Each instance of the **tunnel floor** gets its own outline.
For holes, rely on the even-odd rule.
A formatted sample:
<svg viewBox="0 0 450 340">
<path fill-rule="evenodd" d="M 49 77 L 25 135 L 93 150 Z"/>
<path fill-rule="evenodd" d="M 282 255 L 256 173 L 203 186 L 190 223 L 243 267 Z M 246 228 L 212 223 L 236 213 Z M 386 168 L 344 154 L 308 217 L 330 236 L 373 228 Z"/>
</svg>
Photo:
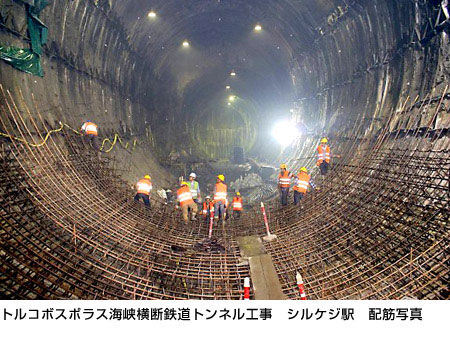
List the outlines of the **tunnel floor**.
<svg viewBox="0 0 450 340">
<path fill-rule="evenodd" d="M 219 251 L 207 251 L 201 242 L 208 237 L 207 223 L 203 220 L 184 225 L 177 211 L 155 200 L 150 211 L 133 201 L 134 190 L 112 169 L 110 157 L 102 155 L 100 163 L 92 151 L 84 146 L 76 134 L 64 130 L 51 135 L 43 146 L 34 147 L 13 138 L 1 143 L 0 211 L 1 265 L 0 295 L 4 298 L 43 299 L 243 299 L 244 279 L 251 276 L 249 265 L 242 258 L 237 240 L 241 236 L 264 236 L 266 231 L 259 207 L 247 209 L 240 220 L 230 220 L 213 229 L 213 239 L 221 246 Z M 278 236 L 275 241 L 264 243 L 265 250 L 271 257 L 284 295 L 290 299 L 301 299 L 295 278 L 298 271 L 303 276 L 307 299 L 448 299 L 450 274 L 449 207 L 450 140 L 445 130 L 437 131 L 427 128 L 393 133 L 386 128 L 377 137 L 366 142 L 367 147 L 360 149 L 361 139 L 342 140 L 343 157 L 334 163 L 328 176 L 318 181 L 321 190 L 306 196 L 301 210 L 293 206 L 279 207 L 277 198 L 266 202 L 270 231 Z M 18 109 L 11 97 L 5 94 L 8 117 L 2 117 L 2 127 L 19 138 L 38 144 L 46 135 L 41 118 Z M 449 106 L 443 95 L 440 103 Z"/>
</svg>

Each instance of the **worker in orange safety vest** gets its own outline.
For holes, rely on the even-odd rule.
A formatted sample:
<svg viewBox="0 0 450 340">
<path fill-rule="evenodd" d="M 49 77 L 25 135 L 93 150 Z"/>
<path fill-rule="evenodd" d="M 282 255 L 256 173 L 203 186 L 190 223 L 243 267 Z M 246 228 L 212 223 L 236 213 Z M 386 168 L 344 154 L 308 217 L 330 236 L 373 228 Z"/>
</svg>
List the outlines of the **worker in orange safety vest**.
<svg viewBox="0 0 450 340">
<path fill-rule="evenodd" d="M 210 216 L 211 212 L 214 212 L 214 204 L 212 200 L 211 202 L 211 198 L 210 196 L 206 196 L 205 200 L 203 203 L 203 205 L 201 213 L 204 217 L 204 218 L 208 220 Z"/>
<path fill-rule="evenodd" d="M 235 219 L 239 219 L 243 210 L 243 200 L 240 194 L 240 192 L 236 192 L 236 196 L 233 198 L 232 202 L 233 216 Z"/>
<path fill-rule="evenodd" d="M 149 196 L 152 189 L 152 185 L 151 178 L 149 175 L 145 175 L 144 178 L 141 179 L 137 182 L 136 187 L 137 192 L 134 198 L 136 202 L 137 201 L 142 198 L 146 207 L 150 209 L 150 196 Z"/>
<path fill-rule="evenodd" d="M 89 120 L 88 120 L 82 125 L 81 130 L 84 135 L 84 142 L 87 144 L 91 144 L 94 149 L 98 151 L 101 149 L 99 149 L 98 138 L 98 126 L 94 123 Z"/>
<path fill-rule="evenodd" d="M 177 198 L 180 209 L 181 207 L 183 219 L 185 223 L 188 223 L 188 209 L 191 209 L 191 220 L 196 220 L 196 216 L 198 209 L 197 205 L 194 201 L 192 197 L 192 194 L 189 187 L 187 182 L 182 182 L 180 187 L 177 192 Z"/>
<path fill-rule="evenodd" d="M 317 166 L 321 167 L 320 168 L 321 173 L 324 177 L 327 174 L 329 166 L 331 156 L 330 147 L 329 147 L 327 138 L 322 138 L 320 142 L 320 144 L 317 149 L 318 155 Z"/>
<path fill-rule="evenodd" d="M 280 172 L 278 176 L 278 187 L 280 191 L 281 203 L 284 207 L 288 204 L 288 200 L 287 200 L 289 192 L 290 185 L 291 179 L 293 176 L 287 169 L 286 163 L 285 165 L 284 163 L 280 165 Z"/>
<path fill-rule="evenodd" d="M 302 167 L 295 178 L 295 183 L 293 188 L 294 192 L 294 205 L 297 205 L 303 197 L 307 192 L 308 191 L 308 187 L 310 186 L 314 189 L 316 189 L 316 186 L 310 175 L 308 173 L 307 169 L 304 167 Z"/>
<path fill-rule="evenodd" d="M 221 174 L 217 176 L 214 193 L 214 220 L 216 225 L 220 217 L 224 221 L 226 217 L 226 210 L 228 202 L 227 199 L 227 185 L 224 183 L 225 179 L 224 175 Z"/>
</svg>

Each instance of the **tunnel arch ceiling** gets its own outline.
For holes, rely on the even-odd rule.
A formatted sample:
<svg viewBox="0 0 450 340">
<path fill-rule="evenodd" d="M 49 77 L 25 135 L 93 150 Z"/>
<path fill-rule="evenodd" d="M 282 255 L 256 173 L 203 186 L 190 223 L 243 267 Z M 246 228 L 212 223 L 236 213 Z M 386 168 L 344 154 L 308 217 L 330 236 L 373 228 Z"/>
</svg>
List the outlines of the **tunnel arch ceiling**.
<svg viewBox="0 0 450 340">
<path fill-rule="evenodd" d="M 117 12 L 123 11 L 125 25 L 129 24 L 132 38 L 136 45 L 145 47 L 159 81 L 167 83 L 168 93 L 157 95 L 161 98 L 169 98 L 176 103 L 168 114 L 170 121 L 179 122 L 184 120 L 187 110 L 184 104 L 193 100 L 185 96 L 193 85 L 203 88 L 213 86 L 216 81 L 222 85 L 216 89 L 221 92 L 225 85 L 231 85 L 233 94 L 260 104 L 257 121 L 261 122 L 258 135 L 262 144 L 266 139 L 267 132 L 273 124 L 274 116 L 289 116 L 289 112 L 294 96 L 295 90 L 291 75 L 292 57 L 298 47 L 297 41 L 301 39 L 303 48 L 308 40 L 304 33 L 311 30 L 305 23 L 309 21 L 304 11 L 299 13 L 287 1 L 284 7 L 277 2 L 275 6 L 270 1 L 256 2 L 223 1 L 218 3 L 197 1 L 185 2 L 183 6 L 175 7 L 175 2 L 153 3 L 143 7 L 157 12 L 158 19 L 153 21 L 143 17 L 147 11 L 140 9 L 138 13 L 123 3 L 116 8 Z M 185 38 L 191 45 L 189 50 L 183 50 L 180 45 Z M 264 28 L 262 32 L 256 33 L 253 29 L 256 23 L 260 23 Z M 188 123 L 183 130 L 176 133 L 185 136 L 191 130 Z M 232 69 L 238 73 L 236 79 L 229 79 L 229 73 Z M 139 31 L 135 26 L 140 19 Z M 209 98 L 219 98 L 214 95 Z M 180 142 L 174 145 L 184 145 Z"/>
<path fill-rule="evenodd" d="M 427 92 L 436 83 L 437 59 L 435 54 L 425 52 L 423 61 L 420 52 L 414 52 L 414 34 L 416 28 L 424 26 L 425 14 L 413 20 L 415 8 L 410 1 L 362 1 L 358 2 L 338 1 L 187 1 L 177 7 L 175 1 L 144 3 L 140 6 L 125 2 L 113 5 L 129 31 L 131 41 L 145 50 L 159 82 L 166 83 L 167 93 L 157 93 L 160 98 L 170 98 L 174 103 L 168 115 L 170 121 L 177 122 L 184 119 L 186 89 L 194 84 L 202 88 L 213 85 L 215 81 L 224 86 L 233 81 L 223 76 L 232 70 L 238 70 L 239 91 L 247 91 L 250 100 L 265 108 L 259 111 L 261 121 L 258 137 L 266 136 L 277 119 L 290 118 L 289 110 L 295 107 L 294 120 L 305 121 L 315 135 L 332 135 L 337 132 L 351 134 L 353 126 L 363 124 L 361 131 L 368 133 L 380 128 L 390 112 L 406 99 L 410 91 Z M 261 138 L 259 151 L 255 152 L 273 159 L 274 152 L 267 154 L 268 150 L 279 150 L 270 138 Z M 252 77 L 241 77 L 241 68 L 252 74 L 269 73 L 269 77 L 257 84 Z M 152 9 L 159 13 L 156 21 L 149 20 L 144 15 Z M 190 51 L 183 50 L 180 45 L 186 38 L 191 44 Z M 263 27 L 261 34 L 255 34 L 252 27 L 259 22 Z M 185 124 L 182 131 L 176 130 L 179 135 L 189 134 L 190 126 Z M 437 40 L 428 50 L 439 48 Z M 408 72 L 408 65 L 417 65 L 412 72 Z M 421 75 L 426 66 L 427 73 L 424 80 Z M 259 97 L 256 89 L 263 89 Z"/>
</svg>

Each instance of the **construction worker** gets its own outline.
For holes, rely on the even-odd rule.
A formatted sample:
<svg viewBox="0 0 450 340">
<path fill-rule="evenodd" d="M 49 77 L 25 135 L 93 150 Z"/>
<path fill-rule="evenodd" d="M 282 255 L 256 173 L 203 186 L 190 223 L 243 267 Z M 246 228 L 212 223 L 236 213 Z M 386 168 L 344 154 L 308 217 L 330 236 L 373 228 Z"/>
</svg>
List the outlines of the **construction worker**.
<svg viewBox="0 0 450 340">
<path fill-rule="evenodd" d="M 98 126 L 94 123 L 89 120 L 88 120 L 82 125 L 81 130 L 84 135 L 84 140 L 86 144 L 91 144 L 95 150 L 99 151 L 98 138 Z"/>
<path fill-rule="evenodd" d="M 313 189 L 316 189 L 316 186 L 310 175 L 308 173 L 307 169 L 303 166 L 299 171 L 295 179 L 295 183 L 293 188 L 294 192 L 294 205 L 297 205 L 303 197 L 307 192 L 309 184 Z"/>
<path fill-rule="evenodd" d="M 280 172 L 278 176 L 278 187 L 280 191 L 281 203 L 285 207 L 288 203 L 287 197 L 288 197 L 290 185 L 291 178 L 293 177 L 289 171 L 288 172 L 287 167 L 284 163 L 280 165 Z"/>
<path fill-rule="evenodd" d="M 195 173 L 191 173 L 189 176 L 189 180 L 188 185 L 190 189 L 193 199 L 196 203 L 200 203 L 201 201 L 201 196 L 199 184 L 195 179 L 196 179 L 196 175 Z"/>
<path fill-rule="evenodd" d="M 226 216 L 227 200 L 227 186 L 228 185 L 224 184 L 225 179 L 224 175 L 221 174 L 217 176 L 217 180 L 215 185 L 214 196 L 214 218 L 216 225 L 220 217 L 224 220 Z"/>
<path fill-rule="evenodd" d="M 136 185 L 137 193 L 134 197 L 135 201 L 139 201 L 140 198 L 142 198 L 146 207 L 150 209 L 150 196 L 149 196 L 152 189 L 151 177 L 149 175 L 145 175 L 144 178 L 140 179 L 137 183 Z"/>
<path fill-rule="evenodd" d="M 197 205 L 194 201 L 187 182 L 182 182 L 180 187 L 177 192 L 177 197 L 178 203 L 182 210 L 183 219 L 185 223 L 188 223 L 188 210 L 190 207 L 191 211 L 191 220 L 196 220 L 196 216 L 198 209 Z"/>
<path fill-rule="evenodd" d="M 317 149 L 318 155 L 318 159 L 317 164 L 320 168 L 321 173 L 324 177 L 327 174 L 329 166 L 330 160 L 330 148 L 328 144 L 327 138 L 322 138 L 320 142 L 320 144 Z"/>
<path fill-rule="evenodd" d="M 236 196 L 234 197 L 232 202 L 233 216 L 235 219 L 239 219 L 243 210 L 243 202 L 240 192 L 236 192 Z"/>
<path fill-rule="evenodd" d="M 205 200 L 203 203 L 202 211 L 201 212 L 205 219 L 208 220 L 210 217 L 211 212 L 214 212 L 214 204 L 211 200 L 211 198 L 210 196 L 206 196 Z"/>
</svg>

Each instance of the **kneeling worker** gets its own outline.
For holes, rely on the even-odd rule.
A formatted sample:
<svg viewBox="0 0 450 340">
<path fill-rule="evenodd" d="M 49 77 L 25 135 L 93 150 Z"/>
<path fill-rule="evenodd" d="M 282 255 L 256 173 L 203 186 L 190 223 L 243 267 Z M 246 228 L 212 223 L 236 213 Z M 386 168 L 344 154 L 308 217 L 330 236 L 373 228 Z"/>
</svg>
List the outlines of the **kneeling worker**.
<svg viewBox="0 0 450 340">
<path fill-rule="evenodd" d="M 234 197 L 232 202 L 233 216 L 235 219 L 239 219 L 243 210 L 243 202 L 240 192 L 236 192 L 236 196 Z"/>
<path fill-rule="evenodd" d="M 205 200 L 203 203 L 203 208 L 201 213 L 207 221 L 210 217 L 211 213 L 215 212 L 214 211 L 214 205 L 212 201 L 211 200 L 210 196 L 206 196 Z"/>
<path fill-rule="evenodd" d="M 294 192 L 294 205 L 297 205 L 303 197 L 307 192 L 309 184 L 313 189 L 316 189 L 316 186 L 310 175 L 307 173 L 307 169 L 303 166 L 299 171 L 295 179 L 295 184 L 293 188 Z"/>
<path fill-rule="evenodd" d="M 137 202 L 141 197 L 146 207 L 150 208 L 150 198 L 149 196 L 152 189 L 151 177 L 149 175 L 145 175 L 142 179 L 138 181 L 136 185 L 137 193 L 134 198 Z"/>
<path fill-rule="evenodd" d="M 181 208 L 184 222 L 187 223 L 188 221 L 188 208 L 192 209 L 191 210 L 191 214 L 192 214 L 191 220 L 196 220 L 196 216 L 198 209 L 197 205 L 194 201 L 192 197 L 192 195 L 187 182 L 182 182 L 180 187 L 177 192 L 177 198 L 179 205 Z"/>
<path fill-rule="evenodd" d="M 92 141 L 92 147 L 97 151 L 101 150 L 100 149 L 98 143 L 98 126 L 94 123 L 89 120 L 88 120 L 82 124 L 81 130 L 84 135 L 84 140 L 86 144 L 90 144 Z"/>
</svg>

